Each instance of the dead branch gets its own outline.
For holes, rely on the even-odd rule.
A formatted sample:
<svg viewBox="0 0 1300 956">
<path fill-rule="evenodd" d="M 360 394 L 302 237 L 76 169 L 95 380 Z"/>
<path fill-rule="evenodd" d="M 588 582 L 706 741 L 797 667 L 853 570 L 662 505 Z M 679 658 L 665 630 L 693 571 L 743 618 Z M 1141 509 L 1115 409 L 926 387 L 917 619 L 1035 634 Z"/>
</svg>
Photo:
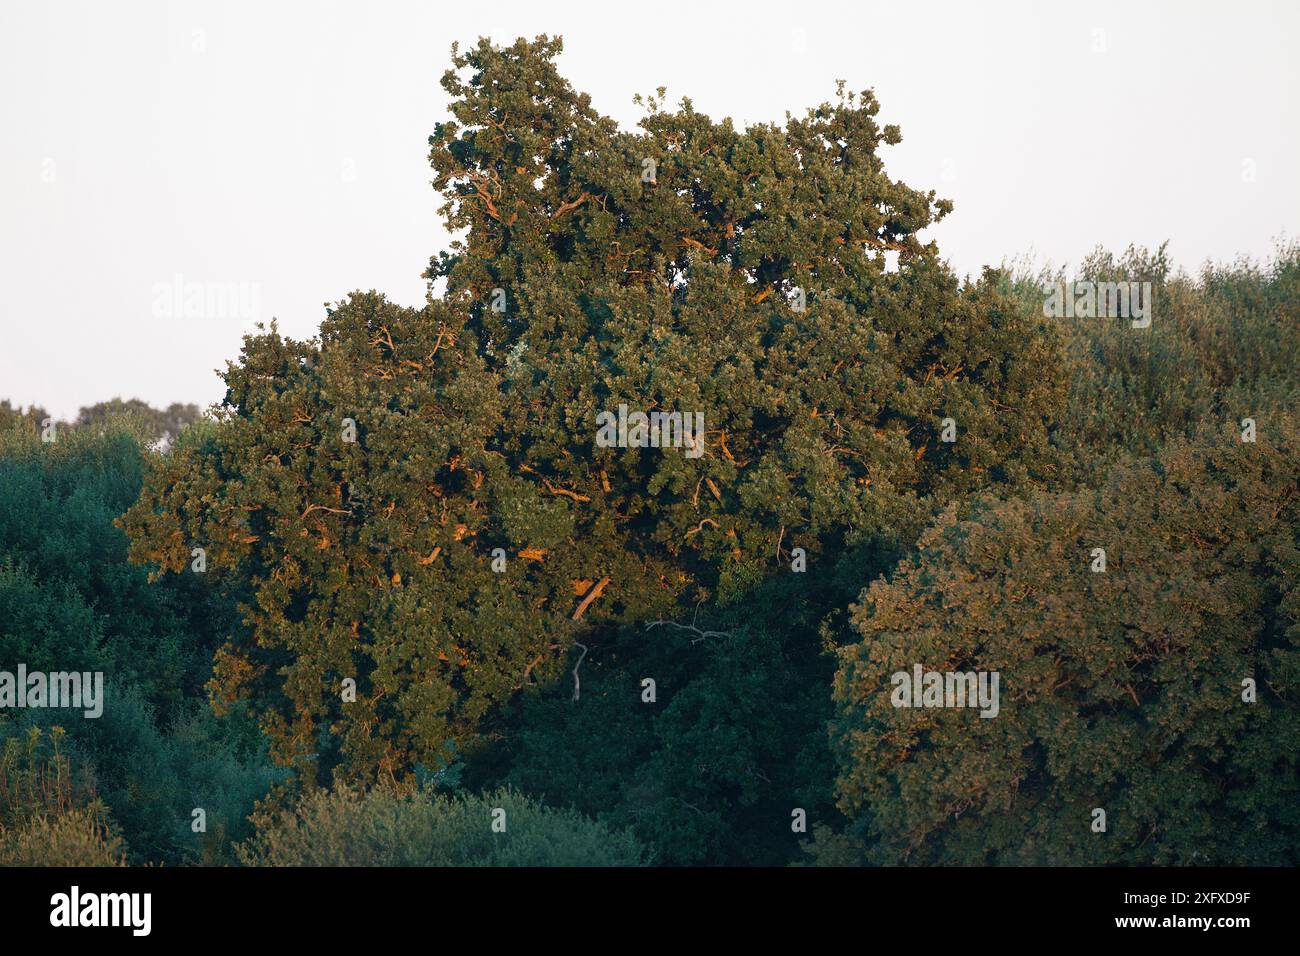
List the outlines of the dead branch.
<svg viewBox="0 0 1300 956">
<path fill-rule="evenodd" d="M 728 631 L 701 630 L 693 625 L 685 625 L 663 619 L 646 623 L 646 631 L 662 624 L 678 629 L 692 632 L 698 636 L 691 640 L 692 645 L 712 637 L 732 637 L 732 633 Z"/>
<path fill-rule="evenodd" d="M 575 645 L 580 648 L 582 652 L 577 661 L 573 670 L 574 684 L 574 690 L 573 701 L 578 702 L 580 694 L 580 684 L 578 674 L 578 670 L 588 651 L 587 646 L 575 641 Z"/>
</svg>

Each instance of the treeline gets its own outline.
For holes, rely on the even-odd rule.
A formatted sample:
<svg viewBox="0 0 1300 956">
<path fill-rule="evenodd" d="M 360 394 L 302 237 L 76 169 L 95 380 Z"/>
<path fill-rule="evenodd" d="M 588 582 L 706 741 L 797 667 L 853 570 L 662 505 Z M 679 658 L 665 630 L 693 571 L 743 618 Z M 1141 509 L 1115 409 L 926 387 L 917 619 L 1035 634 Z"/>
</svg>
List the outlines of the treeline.
<svg viewBox="0 0 1300 956">
<path fill-rule="evenodd" d="M 1068 276 L 1004 268 L 962 281 L 917 234 L 952 206 L 887 178 L 878 152 L 901 134 L 877 123 L 875 97 L 846 93 L 783 126 L 734 127 L 652 97 L 639 133 L 622 132 L 555 72 L 556 40 L 457 51 L 444 83 L 456 117 L 431 136 L 431 158 L 449 226 L 463 237 L 429 264 L 445 292 L 417 310 L 359 291 L 330 309 L 317 338 L 295 342 L 272 330 L 247 338 L 214 414 L 158 440 L 113 415 L 49 441 L 32 414 L 12 413 L 0 443 L 0 665 L 105 671 L 113 682 L 103 718 L 89 721 L 48 710 L 0 711 L 0 859 L 57 858 L 240 864 L 1240 864 L 1297 862 L 1300 513 L 1296 357 L 1300 355 L 1300 246 L 1282 246 L 1273 260 L 1172 275 L 1163 249 L 1093 254 L 1068 279 L 1149 283 L 1154 321 L 1044 315 L 1044 286 Z M 895 707 L 890 676 L 915 669 L 1000 675 L 997 717 L 965 709 Z M 703 449 L 598 446 L 596 414 L 618 408 L 703 414 Z"/>
<path fill-rule="evenodd" d="M 39 427 L 48 434 L 56 434 L 58 430 L 101 426 L 111 421 L 120 424 L 129 424 L 142 439 L 149 443 L 166 443 L 174 439 L 182 429 L 198 421 L 201 416 L 200 410 L 196 404 L 173 403 L 165 409 L 156 409 L 139 399 L 114 399 L 81 408 L 76 418 L 71 421 L 61 421 L 53 417 L 42 406 L 34 405 L 25 408 L 12 405 L 8 399 L 0 400 L 0 428 L 8 428 L 18 421 Z"/>
</svg>

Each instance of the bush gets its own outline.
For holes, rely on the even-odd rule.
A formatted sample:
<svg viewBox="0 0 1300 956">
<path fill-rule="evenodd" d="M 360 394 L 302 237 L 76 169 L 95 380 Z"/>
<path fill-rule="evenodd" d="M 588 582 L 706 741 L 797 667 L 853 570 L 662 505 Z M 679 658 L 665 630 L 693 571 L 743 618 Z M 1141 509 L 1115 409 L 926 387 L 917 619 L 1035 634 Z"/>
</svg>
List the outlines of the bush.
<svg viewBox="0 0 1300 956">
<path fill-rule="evenodd" d="M 125 844 L 106 822 L 100 813 L 91 808 L 78 808 L 61 814 L 36 816 L 20 826 L 11 828 L 0 826 L 0 867 L 112 867 L 125 866 Z"/>
<path fill-rule="evenodd" d="M 636 866 L 645 863 L 645 849 L 629 834 L 594 822 L 571 810 L 553 810 L 508 788 L 484 796 L 451 796 L 424 790 L 402 793 L 384 788 L 363 792 L 343 784 L 331 791 L 316 789 L 303 797 L 288 811 L 259 813 L 256 836 L 238 849 L 244 864 L 254 866 Z M 492 833 L 493 810 L 505 810 L 506 832 Z"/>
<path fill-rule="evenodd" d="M 104 804 L 96 798 L 93 778 L 67 756 L 64 732 L 58 727 L 48 734 L 36 727 L 15 735 L 10 721 L 0 721 L 0 866 L 125 866 L 126 844 L 111 824 Z"/>
<path fill-rule="evenodd" d="M 91 803 L 96 796 L 93 776 L 72 762 L 66 753 L 65 732 L 57 727 L 47 734 L 40 727 L 31 727 L 22 732 L 15 732 L 15 726 L 10 720 L 0 720 L 0 826 L 22 824 L 35 816 L 60 814 Z"/>
</svg>

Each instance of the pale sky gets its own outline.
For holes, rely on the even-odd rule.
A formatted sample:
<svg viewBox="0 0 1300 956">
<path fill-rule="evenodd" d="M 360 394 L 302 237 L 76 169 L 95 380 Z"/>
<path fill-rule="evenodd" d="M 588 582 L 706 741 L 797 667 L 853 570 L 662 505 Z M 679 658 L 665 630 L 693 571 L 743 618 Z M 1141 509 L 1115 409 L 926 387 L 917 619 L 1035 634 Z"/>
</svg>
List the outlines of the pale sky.
<svg viewBox="0 0 1300 956">
<path fill-rule="evenodd" d="M 43 405 L 61 418 L 111 396 L 208 404 L 223 394 L 214 371 L 235 355 L 253 313 L 298 338 L 315 334 L 326 302 L 371 287 L 406 305 L 423 305 L 427 259 L 446 244 L 427 165 L 427 137 L 447 108 L 439 81 L 454 40 L 560 34 L 566 42 L 560 70 L 603 111 L 630 127 L 642 114 L 631 97 L 666 85 L 670 104 L 685 94 L 702 112 L 743 122 L 775 121 L 833 97 L 836 79 L 877 91 L 883 122 L 901 125 L 904 142 L 883 152 L 890 175 L 956 202 L 949 219 L 928 234 L 961 274 L 1028 253 L 1057 265 L 1076 263 L 1094 246 L 1169 243 L 1173 262 L 1194 271 L 1207 259 L 1267 258 L 1281 236 L 1295 237 L 1300 216 L 1300 125 L 1297 121 L 1300 2 L 1030 2 L 878 3 L 648 2 L 451 4 L 444 2 L 0 2 L 0 398 Z M 196 287 L 207 297 L 201 314 L 187 315 L 184 297 Z"/>
</svg>

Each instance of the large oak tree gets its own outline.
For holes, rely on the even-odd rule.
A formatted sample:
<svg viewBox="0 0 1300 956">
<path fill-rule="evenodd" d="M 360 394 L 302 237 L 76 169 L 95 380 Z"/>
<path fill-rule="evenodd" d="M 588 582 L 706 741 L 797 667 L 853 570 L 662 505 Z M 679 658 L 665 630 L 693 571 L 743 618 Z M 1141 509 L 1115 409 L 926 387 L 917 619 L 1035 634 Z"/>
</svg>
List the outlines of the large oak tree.
<svg viewBox="0 0 1300 956">
<path fill-rule="evenodd" d="M 844 93 L 798 118 L 741 129 L 698 113 L 687 99 L 673 112 L 652 96 L 638 131 L 621 130 L 557 73 L 560 41 L 542 37 L 498 50 L 485 41 L 455 55 L 444 81 L 453 116 L 430 137 L 431 159 L 447 225 L 460 237 L 430 263 L 431 299 L 423 310 L 402 309 L 371 293 L 355 293 L 329 312 L 317 339 L 297 343 L 272 332 L 247 340 L 214 425 L 189 428 L 150 475 L 143 498 L 127 517 L 137 560 L 182 573 L 195 547 L 244 594 L 247 626 L 220 652 L 214 699 L 250 698 L 281 757 L 310 776 L 339 765 L 347 774 L 401 777 L 480 741 L 485 717 L 524 686 L 560 675 L 575 639 L 613 624 L 684 614 L 707 600 L 733 601 L 766 576 L 788 572 L 794 547 L 816 562 L 867 536 L 907 537 L 934 501 L 994 482 L 1025 483 L 1050 472 L 1049 430 L 1064 394 L 1053 338 L 986 279 L 963 285 L 919 234 L 947 213 L 950 204 L 889 178 L 879 152 L 900 133 L 879 123 L 874 95 Z M 704 450 L 596 447 L 596 415 L 622 404 L 638 410 L 704 414 Z M 943 418 L 955 420 L 959 441 L 940 441 Z M 349 677 L 358 684 L 354 702 L 339 690 Z"/>
</svg>

